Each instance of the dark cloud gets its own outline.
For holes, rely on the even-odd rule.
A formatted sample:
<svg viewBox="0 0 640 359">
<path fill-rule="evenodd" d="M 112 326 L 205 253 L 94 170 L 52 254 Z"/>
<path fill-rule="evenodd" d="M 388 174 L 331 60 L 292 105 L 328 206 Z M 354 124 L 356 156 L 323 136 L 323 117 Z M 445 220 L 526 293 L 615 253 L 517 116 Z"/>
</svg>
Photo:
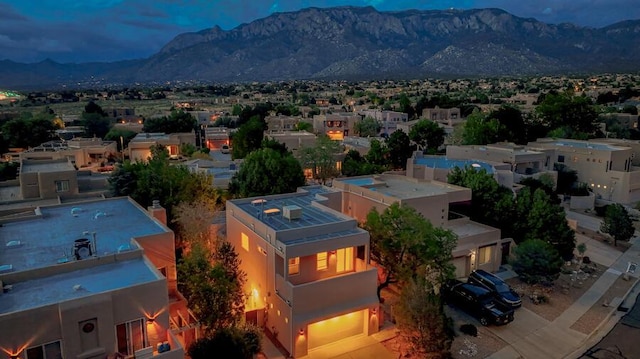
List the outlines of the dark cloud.
<svg viewBox="0 0 640 359">
<path fill-rule="evenodd" d="M 358 6 L 372 6 L 382 11 L 413 9 L 421 10 L 454 8 L 465 9 L 490 7 L 503 9 L 515 15 L 552 23 L 570 22 L 582 26 L 602 27 L 622 20 L 640 18 L 640 7 L 635 0 L 542 0 L 530 1 L 496 0 L 280 0 L 95 0 L 88 1 L 68 0 L 23 0 L 9 4 L 7 0 L 0 0 L 0 59 L 6 58 L 23 62 L 39 61 L 48 57 L 61 62 L 106 61 L 146 57 L 153 54 L 169 41 L 180 33 L 197 31 L 218 25 L 224 29 L 230 29 L 276 12 L 295 11 L 305 7 Z"/>
</svg>

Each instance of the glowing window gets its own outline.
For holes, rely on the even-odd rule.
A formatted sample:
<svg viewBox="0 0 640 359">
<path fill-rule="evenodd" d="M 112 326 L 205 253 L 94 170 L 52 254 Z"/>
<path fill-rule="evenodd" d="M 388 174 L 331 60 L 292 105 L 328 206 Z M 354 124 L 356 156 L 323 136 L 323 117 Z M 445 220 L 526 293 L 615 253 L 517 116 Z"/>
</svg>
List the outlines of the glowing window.
<svg viewBox="0 0 640 359">
<path fill-rule="evenodd" d="M 317 253 L 317 270 L 323 270 L 327 269 L 327 252 L 319 252 L 321 253 Z"/>
<path fill-rule="evenodd" d="M 300 260 L 299 256 L 294 258 L 289 258 L 288 273 L 290 275 L 294 275 L 299 274 Z"/>
<path fill-rule="evenodd" d="M 339 274 L 341 272 L 352 271 L 353 269 L 354 256 L 353 255 L 353 247 L 348 247 L 350 248 L 345 248 L 337 250 L 337 265 L 336 270 Z"/>
<path fill-rule="evenodd" d="M 492 250 L 492 246 L 487 246 L 479 248 L 478 257 L 478 264 L 484 264 L 489 263 L 491 262 Z"/>
<path fill-rule="evenodd" d="M 243 249 L 244 249 L 247 251 L 249 251 L 249 239 L 247 235 L 243 233 L 241 233 L 241 239 L 242 243 L 241 244 Z"/>
</svg>

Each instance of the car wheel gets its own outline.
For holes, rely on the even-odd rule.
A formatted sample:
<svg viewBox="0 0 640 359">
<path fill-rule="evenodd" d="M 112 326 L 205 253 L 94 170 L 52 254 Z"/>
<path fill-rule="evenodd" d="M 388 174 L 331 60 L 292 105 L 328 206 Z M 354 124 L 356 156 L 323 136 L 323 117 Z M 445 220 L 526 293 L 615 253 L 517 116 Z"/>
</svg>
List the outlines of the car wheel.
<svg viewBox="0 0 640 359">
<path fill-rule="evenodd" d="M 481 325 L 486 326 L 488 325 L 488 321 L 487 318 L 483 317 L 481 317 L 480 320 Z"/>
</svg>

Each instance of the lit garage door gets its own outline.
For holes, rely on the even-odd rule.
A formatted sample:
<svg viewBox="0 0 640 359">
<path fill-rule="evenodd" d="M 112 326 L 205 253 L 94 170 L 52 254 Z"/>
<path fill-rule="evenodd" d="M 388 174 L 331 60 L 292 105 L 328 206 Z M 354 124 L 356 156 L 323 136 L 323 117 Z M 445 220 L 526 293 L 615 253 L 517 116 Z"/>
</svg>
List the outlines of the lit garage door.
<svg viewBox="0 0 640 359">
<path fill-rule="evenodd" d="M 335 317 L 322 321 L 311 324 L 308 327 L 308 349 L 314 348 L 340 340 L 345 338 L 363 333 L 364 323 L 364 310 L 362 310 Z"/>
</svg>

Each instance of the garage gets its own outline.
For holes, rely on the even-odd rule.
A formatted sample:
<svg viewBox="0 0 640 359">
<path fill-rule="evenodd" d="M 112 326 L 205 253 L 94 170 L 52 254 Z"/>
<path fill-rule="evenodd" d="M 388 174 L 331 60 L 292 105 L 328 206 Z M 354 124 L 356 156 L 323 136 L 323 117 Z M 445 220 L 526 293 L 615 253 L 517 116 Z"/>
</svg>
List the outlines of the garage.
<svg viewBox="0 0 640 359">
<path fill-rule="evenodd" d="M 325 320 L 308 325 L 308 349 L 312 349 L 324 345 L 352 336 L 364 333 L 364 326 L 365 310 L 361 310 Z"/>
</svg>

